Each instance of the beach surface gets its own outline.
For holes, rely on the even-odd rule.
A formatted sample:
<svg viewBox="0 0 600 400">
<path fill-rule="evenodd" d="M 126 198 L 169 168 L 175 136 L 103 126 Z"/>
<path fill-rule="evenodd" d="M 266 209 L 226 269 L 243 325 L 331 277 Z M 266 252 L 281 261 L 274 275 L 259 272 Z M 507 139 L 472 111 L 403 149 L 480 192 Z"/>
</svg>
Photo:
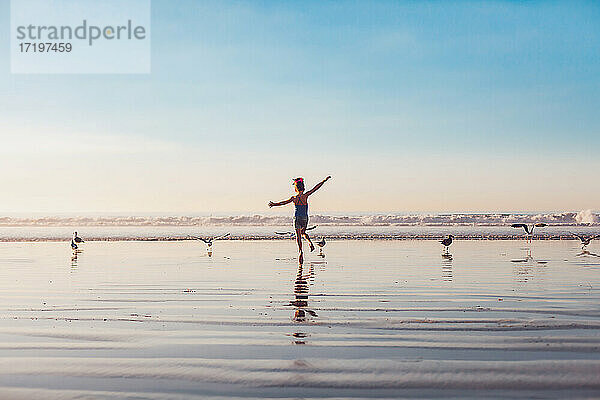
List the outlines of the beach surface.
<svg viewBox="0 0 600 400">
<path fill-rule="evenodd" d="M 69 241 L 75 231 L 87 241 L 170 241 L 193 240 L 193 237 L 215 237 L 230 233 L 226 240 L 265 240 L 288 239 L 294 234 L 292 223 L 285 225 L 234 225 L 182 226 L 173 225 L 157 226 L 117 225 L 99 226 L 95 225 L 80 227 L 67 225 L 47 226 L 0 226 L 0 242 L 26 242 Z M 342 240 L 368 240 L 372 239 L 395 240 L 438 240 L 452 233 L 456 238 L 467 240 L 514 240 L 523 239 L 525 234 L 522 228 L 515 229 L 508 225 L 388 225 L 319 225 L 311 220 L 309 226 L 317 228 L 308 232 L 314 236 Z M 578 240 L 574 234 L 590 237 L 600 234 L 600 225 L 556 225 L 535 229 L 534 240 Z"/>
<path fill-rule="evenodd" d="M 204 244 L 197 241 L 93 241 L 83 244 L 79 253 L 73 254 L 67 242 L 0 242 L 0 273 L 4 287 L 0 296 L 0 399 L 73 399 L 302 398 L 566 398 L 600 397 L 600 242 L 592 243 L 584 253 L 578 241 L 457 240 L 445 256 L 439 243 L 432 240 L 329 240 L 321 257 L 316 249 L 299 267 L 293 240 L 228 240 L 215 242 L 210 257 Z"/>
</svg>

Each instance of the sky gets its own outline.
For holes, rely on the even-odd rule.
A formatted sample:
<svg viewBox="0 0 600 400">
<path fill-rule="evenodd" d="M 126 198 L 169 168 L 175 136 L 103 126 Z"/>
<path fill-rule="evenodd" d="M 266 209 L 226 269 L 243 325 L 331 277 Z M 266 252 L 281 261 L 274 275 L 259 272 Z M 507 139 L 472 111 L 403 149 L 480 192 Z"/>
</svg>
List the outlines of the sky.
<svg viewBox="0 0 600 400">
<path fill-rule="evenodd" d="M 151 74 L 10 74 L 10 1 L 0 1 L 0 71 L 0 213 L 272 213 L 266 203 L 290 197 L 292 177 L 303 176 L 309 187 L 329 174 L 334 178 L 310 201 L 313 212 L 576 211 L 600 208 L 600 188 L 598 184 L 600 132 L 600 4 L 592 1 L 308 1 L 304 2 L 152 0 Z"/>
</svg>

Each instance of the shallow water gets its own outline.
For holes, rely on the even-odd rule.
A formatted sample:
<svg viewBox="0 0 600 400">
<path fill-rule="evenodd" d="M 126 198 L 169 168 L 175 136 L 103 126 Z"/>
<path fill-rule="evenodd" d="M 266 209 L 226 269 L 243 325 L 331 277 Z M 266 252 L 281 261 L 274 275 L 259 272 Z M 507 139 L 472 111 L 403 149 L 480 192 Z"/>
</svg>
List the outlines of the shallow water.
<svg viewBox="0 0 600 400">
<path fill-rule="evenodd" d="M 282 225 L 235 225 L 224 225 L 196 226 L 179 226 L 175 225 L 155 226 L 0 226 L 0 241 L 12 242 L 19 241 L 59 241 L 70 240 L 75 230 L 87 241 L 139 240 L 179 240 L 197 236 L 218 236 L 228 233 L 232 234 L 228 239 L 284 239 L 287 235 L 280 235 L 275 232 L 292 234 L 293 228 L 292 224 Z M 324 236 L 340 239 L 438 239 L 450 234 L 462 239 L 522 239 L 525 234 L 522 228 L 514 229 L 509 224 L 501 225 L 343 225 L 332 225 L 320 224 L 311 220 L 308 226 L 316 226 L 315 230 L 310 231 L 311 235 Z M 589 237 L 600 234 L 600 227 L 596 225 L 556 225 L 535 229 L 535 239 L 551 239 L 578 240 L 572 233 L 580 234 Z"/>
<path fill-rule="evenodd" d="M 529 246 L 523 241 L 456 241 L 451 247 L 451 255 L 444 255 L 436 241 L 328 241 L 323 258 L 311 253 L 301 268 L 295 259 L 294 241 L 226 241 L 215 242 L 211 258 L 200 242 L 88 242 L 82 246 L 83 251 L 74 256 L 67 243 L 0 243 L 0 275 L 5 288 L 0 294 L 0 391 L 6 398 L 188 398 L 211 396 L 227 398 L 420 397 L 430 398 L 533 397 L 596 397 L 600 395 L 600 242 L 591 244 L 586 254 L 575 241 L 535 241 Z"/>
</svg>

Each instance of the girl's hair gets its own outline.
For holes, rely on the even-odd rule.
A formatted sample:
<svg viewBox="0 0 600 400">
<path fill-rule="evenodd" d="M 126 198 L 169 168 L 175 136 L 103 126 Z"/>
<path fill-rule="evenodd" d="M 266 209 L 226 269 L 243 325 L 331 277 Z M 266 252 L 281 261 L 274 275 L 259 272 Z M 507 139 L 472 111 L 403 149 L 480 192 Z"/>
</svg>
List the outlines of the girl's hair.
<svg viewBox="0 0 600 400">
<path fill-rule="evenodd" d="M 300 178 L 296 178 L 292 181 L 294 181 L 294 185 L 297 189 L 299 191 L 304 191 L 305 189 L 303 178 L 299 177 Z"/>
</svg>

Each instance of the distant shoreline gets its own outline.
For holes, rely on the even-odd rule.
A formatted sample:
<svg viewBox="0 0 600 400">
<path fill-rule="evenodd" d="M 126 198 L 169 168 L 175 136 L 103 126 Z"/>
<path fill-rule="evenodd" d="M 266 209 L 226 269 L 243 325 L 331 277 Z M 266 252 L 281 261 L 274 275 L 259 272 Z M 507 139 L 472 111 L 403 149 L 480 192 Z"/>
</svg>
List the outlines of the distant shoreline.
<svg viewBox="0 0 600 400">
<path fill-rule="evenodd" d="M 253 224 L 243 223 L 192 225 L 163 224 L 159 225 L 100 225 L 86 224 L 79 220 L 80 224 L 0 225 L 0 242 L 49 242 L 70 240 L 76 230 L 85 241 L 182 241 L 189 240 L 193 237 L 216 237 L 229 233 L 227 240 L 280 240 L 293 237 L 294 231 L 291 217 L 284 220 L 276 220 L 277 224 Z M 308 233 L 315 238 L 324 237 L 335 240 L 437 240 L 451 234 L 458 240 L 517 240 L 524 239 L 526 233 L 521 229 L 512 228 L 509 223 L 487 224 L 450 223 L 408 224 L 343 224 L 323 223 L 317 218 L 311 218 L 309 224 L 313 229 Z M 574 239 L 573 232 L 585 236 L 600 235 L 600 224 L 587 224 L 547 223 L 547 226 L 536 228 L 534 232 L 534 240 L 563 240 Z"/>
<path fill-rule="evenodd" d="M 505 213 L 501 212 L 479 213 L 426 213 L 400 214 L 396 213 L 382 214 L 376 213 L 359 215 L 315 214 L 310 215 L 310 223 L 326 226 L 361 226 L 365 227 L 390 226 L 405 227 L 418 226 L 503 226 L 515 223 L 545 223 L 551 226 L 579 226 L 600 225 L 600 216 L 591 210 L 584 210 L 577 212 L 527 213 Z M 173 227 L 246 226 L 284 226 L 292 224 L 292 215 L 254 214 L 238 215 L 207 215 L 203 216 L 193 215 L 176 215 L 84 216 L 37 216 L 33 217 L 17 216 L 0 216 L 0 227 L 23 227 L 27 226 L 46 227 L 59 226 L 88 227 Z"/>
<path fill-rule="evenodd" d="M 348 240 L 363 241 L 367 240 L 390 241 L 436 241 L 442 238 L 444 235 L 418 235 L 414 236 L 392 235 L 328 235 L 313 235 L 316 237 L 326 236 L 329 241 L 342 240 Z M 167 236 L 161 237 L 90 237 L 86 238 L 86 242 L 155 242 L 196 241 L 187 237 Z M 480 235 L 463 235 L 455 236 L 455 240 L 460 240 L 481 241 L 488 240 L 499 241 L 503 240 L 507 241 L 524 240 L 523 235 L 490 235 L 482 234 Z M 46 237 L 42 238 L 20 237 L 8 237 L 4 238 L 0 238 L 0 243 L 31 243 L 62 242 L 70 240 L 70 237 Z M 242 241 L 295 240 L 293 236 L 283 237 L 276 235 L 270 236 L 233 236 L 221 240 L 226 241 Z M 536 241 L 559 240 L 579 240 L 575 237 L 567 234 L 547 234 L 535 236 L 532 240 Z"/>
</svg>

